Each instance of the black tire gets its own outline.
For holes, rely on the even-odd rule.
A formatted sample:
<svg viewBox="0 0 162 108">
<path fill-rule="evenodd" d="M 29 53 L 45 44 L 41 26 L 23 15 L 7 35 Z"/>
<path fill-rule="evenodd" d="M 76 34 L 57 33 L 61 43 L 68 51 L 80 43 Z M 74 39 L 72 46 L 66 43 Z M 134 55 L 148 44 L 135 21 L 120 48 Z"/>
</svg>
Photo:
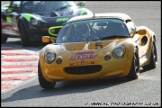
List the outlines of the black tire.
<svg viewBox="0 0 162 108">
<path fill-rule="evenodd" d="M 1 43 L 6 43 L 8 37 L 7 37 L 3 35 L 0 36 L 2 36 L 1 39 Z"/>
<path fill-rule="evenodd" d="M 157 58 L 157 51 L 155 43 L 154 42 L 151 49 L 150 62 L 148 65 L 144 66 L 143 67 L 144 70 L 148 70 L 156 68 Z"/>
<path fill-rule="evenodd" d="M 6 42 L 8 38 L 8 36 L 3 34 L 2 31 L 2 24 L 1 27 L 1 43 L 6 43 Z"/>
<path fill-rule="evenodd" d="M 126 77 L 127 80 L 133 80 L 138 78 L 139 76 L 140 70 L 139 59 L 137 49 L 136 49 L 135 53 L 133 55 L 132 63 L 130 72 L 129 73 Z"/>
<path fill-rule="evenodd" d="M 29 36 L 27 32 L 23 23 L 21 21 L 19 26 L 20 26 L 19 30 L 20 28 L 21 41 L 22 46 L 27 47 L 25 46 L 29 46 L 31 42 L 30 41 Z"/>
<path fill-rule="evenodd" d="M 40 66 L 40 61 L 38 64 L 38 75 L 39 83 L 41 87 L 46 89 L 50 89 L 54 88 L 54 87 L 56 83 L 57 82 L 50 82 L 45 79 L 42 73 Z"/>
</svg>

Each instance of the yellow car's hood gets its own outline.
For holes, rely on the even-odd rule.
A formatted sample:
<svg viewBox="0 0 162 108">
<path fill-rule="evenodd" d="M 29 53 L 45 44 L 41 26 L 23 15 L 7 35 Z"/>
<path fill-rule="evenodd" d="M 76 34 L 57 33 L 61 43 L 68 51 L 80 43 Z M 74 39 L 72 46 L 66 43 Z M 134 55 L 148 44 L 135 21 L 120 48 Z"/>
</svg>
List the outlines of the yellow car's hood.
<svg viewBox="0 0 162 108">
<path fill-rule="evenodd" d="M 67 51 L 72 51 L 87 50 L 91 50 L 105 48 L 109 46 L 114 43 L 114 44 L 119 42 L 119 41 L 117 38 L 116 40 L 112 40 L 100 41 L 96 42 L 98 41 L 84 42 L 79 42 L 69 43 L 65 43 L 61 44 L 62 48 Z"/>
<path fill-rule="evenodd" d="M 80 63 L 82 59 L 83 60 L 89 64 L 91 64 L 103 61 L 105 56 L 107 55 L 112 56 L 112 51 L 113 53 L 114 48 L 120 46 L 120 45 L 125 46 L 126 49 L 132 49 L 132 51 L 127 52 L 129 53 L 133 51 L 133 46 L 132 39 L 130 38 L 125 38 L 121 39 L 117 39 L 105 40 L 100 41 L 82 42 L 64 43 L 60 43 L 50 44 L 45 47 L 43 51 L 40 52 L 40 56 L 44 57 L 44 52 L 49 49 L 54 51 L 56 54 L 56 59 L 61 58 L 64 62 L 61 64 L 68 66 L 68 65 L 73 66 L 74 64 L 76 65 L 80 65 L 77 63 Z M 86 63 L 85 65 L 87 65 Z"/>
<path fill-rule="evenodd" d="M 45 51 L 49 49 L 54 51 L 58 56 L 66 55 L 66 53 L 75 54 L 73 53 L 80 52 L 84 52 L 88 51 L 99 52 L 99 51 L 108 52 L 112 51 L 114 48 L 120 45 L 124 45 L 126 47 L 130 47 L 130 44 L 134 44 L 132 42 L 132 38 L 123 38 L 121 39 L 102 40 L 97 41 L 85 42 L 79 42 L 63 43 L 58 43 L 50 44 L 45 47 L 44 48 L 41 53 L 43 54 L 44 52 Z"/>
</svg>

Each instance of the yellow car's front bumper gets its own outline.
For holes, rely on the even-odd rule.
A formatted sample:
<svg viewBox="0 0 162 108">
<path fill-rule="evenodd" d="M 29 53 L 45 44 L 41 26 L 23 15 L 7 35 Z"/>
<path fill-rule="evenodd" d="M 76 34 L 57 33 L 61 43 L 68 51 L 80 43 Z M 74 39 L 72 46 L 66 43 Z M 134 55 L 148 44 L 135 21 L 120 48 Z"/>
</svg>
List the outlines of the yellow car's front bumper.
<svg viewBox="0 0 162 108">
<path fill-rule="evenodd" d="M 123 77 L 128 75 L 131 67 L 131 64 L 132 60 L 127 60 L 130 58 L 123 58 L 121 59 L 112 59 L 108 61 L 104 60 L 100 62 L 96 62 L 95 64 L 85 65 L 76 66 L 62 65 L 52 64 L 40 63 L 41 69 L 43 75 L 46 80 L 51 82 L 60 81 L 77 80 L 91 79 L 104 78 L 110 78 L 119 77 Z M 79 68 L 76 68 L 77 67 Z"/>
<path fill-rule="evenodd" d="M 89 79 L 106 78 L 111 77 L 111 78 L 118 77 L 124 77 L 128 75 L 131 68 L 134 50 L 134 44 L 133 44 L 131 39 L 129 37 L 126 41 L 125 39 L 118 40 L 100 41 L 102 42 L 102 46 L 103 48 L 96 49 L 95 45 L 96 43 L 97 42 L 93 42 L 85 43 L 87 42 L 73 43 L 66 43 L 53 45 L 49 45 L 42 49 L 39 55 L 40 63 L 40 68 L 45 79 L 48 81 L 52 82 L 59 81 L 78 80 Z M 56 53 L 55 61 L 51 64 L 47 64 L 44 57 L 45 57 L 45 53 L 48 49 Z M 124 48 L 124 55 L 120 58 L 115 57 L 113 53 L 114 48 L 118 47 L 119 46 L 123 46 Z M 62 61 L 59 65 L 57 62 L 58 59 L 61 59 Z"/>
</svg>

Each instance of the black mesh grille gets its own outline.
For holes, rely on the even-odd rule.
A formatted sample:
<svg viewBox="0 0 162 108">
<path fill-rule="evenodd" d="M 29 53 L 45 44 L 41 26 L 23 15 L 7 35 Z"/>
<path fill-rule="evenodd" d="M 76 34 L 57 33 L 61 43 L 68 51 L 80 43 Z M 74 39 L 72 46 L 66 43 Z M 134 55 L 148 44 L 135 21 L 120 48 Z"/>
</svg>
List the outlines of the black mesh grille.
<svg viewBox="0 0 162 108">
<path fill-rule="evenodd" d="M 59 32 L 61 28 L 55 28 L 55 34 L 59 34 L 57 33 Z"/>
<path fill-rule="evenodd" d="M 64 71 L 69 74 L 89 74 L 97 72 L 98 72 L 103 68 L 99 65 L 94 65 L 90 66 L 82 66 L 72 67 L 68 67 L 64 68 Z"/>
</svg>

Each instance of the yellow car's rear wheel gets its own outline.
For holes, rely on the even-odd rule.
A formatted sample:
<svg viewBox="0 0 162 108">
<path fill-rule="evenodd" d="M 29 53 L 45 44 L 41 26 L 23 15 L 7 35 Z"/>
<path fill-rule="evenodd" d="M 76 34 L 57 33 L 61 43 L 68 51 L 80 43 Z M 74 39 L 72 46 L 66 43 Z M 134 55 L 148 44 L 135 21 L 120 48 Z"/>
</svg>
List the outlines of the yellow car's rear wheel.
<svg viewBox="0 0 162 108">
<path fill-rule="evenodd" d="M 153 43 L 151 51 L 150 62 L 149 64 L 143 67 L 144 70 L 148 70 L 156 68 L 157 58 L 157 51 L 155 43 Z"/>
<path fill-rule="evenodd" d="M 56 83 L 57 82 L 50 82 L 45 79 L 42 73 L 40 66 L 40 61 L 38 64 L 38 75 L 39 83 L 41 87 L 47 89 L 54 88 L 54 87 Z"/>
</svg>

